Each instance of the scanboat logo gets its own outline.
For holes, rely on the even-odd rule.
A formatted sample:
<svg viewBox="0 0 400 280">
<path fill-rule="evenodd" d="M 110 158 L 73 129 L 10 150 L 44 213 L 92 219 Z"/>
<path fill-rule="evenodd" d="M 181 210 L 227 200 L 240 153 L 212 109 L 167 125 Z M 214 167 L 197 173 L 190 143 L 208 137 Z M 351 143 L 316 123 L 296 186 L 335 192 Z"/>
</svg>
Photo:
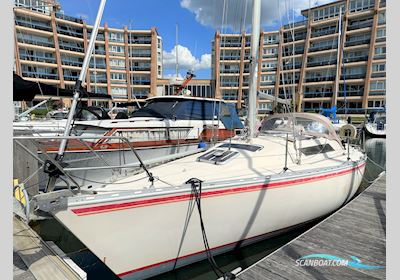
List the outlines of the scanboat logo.
<svg viewBox="0 0 400 280">
<path fill-rule="evenodd" d="M 310 266 L 314 266 L 312 267 L 319 266 L 346 266 L 361 269 L 377 269 L 384 268 L 384 266 L 375 266 L 363 264 L 360 259 L 354 256 L 351 256 L 351 260 L 347 260 L 333 255 L 325 254 L 311 254 L 302 257 L 296 260 L 296 266 L 303 266 L 301 267 Z"/>
</svg>

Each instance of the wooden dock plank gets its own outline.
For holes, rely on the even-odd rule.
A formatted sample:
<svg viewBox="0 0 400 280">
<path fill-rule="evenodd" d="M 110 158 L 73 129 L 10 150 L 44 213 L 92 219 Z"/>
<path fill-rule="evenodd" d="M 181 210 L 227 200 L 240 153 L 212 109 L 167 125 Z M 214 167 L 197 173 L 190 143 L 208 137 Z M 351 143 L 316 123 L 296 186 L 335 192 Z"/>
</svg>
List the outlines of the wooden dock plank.
<svg viewBox="0 0 400 280">
<path fill-rule="evenodd" d="M 317 279 L 327 280 L 346 279 L 386 279 L 386 274 L 385 268 L 373 269 L 359 269 L 346 266 L 296 266 L 296 260 L 303 256 L 317 253 L 334 255 L 349 260 L 351 256 L 356 256 L 365 264 L 377 266 L 386 266 L 386 174 L 382 173 L 373 184 L 352 201 L 317 225 L 294 240 L 240 273 L 237 278 L 243 280 L 265 280 L 269 279 L 278 280 L 296 279 L 294 280 Z"/>
<path fill-rule="evenodd" d="M 15 216 L 13 218 L 13 247 L 14 251 L 20 258 L 29 270 L 30 274 L 37 280 L 82 280 L 69 266 L 64 263 L 62 259 L 53 252 L 30 227 L 21 220 Z"/>
</svg>

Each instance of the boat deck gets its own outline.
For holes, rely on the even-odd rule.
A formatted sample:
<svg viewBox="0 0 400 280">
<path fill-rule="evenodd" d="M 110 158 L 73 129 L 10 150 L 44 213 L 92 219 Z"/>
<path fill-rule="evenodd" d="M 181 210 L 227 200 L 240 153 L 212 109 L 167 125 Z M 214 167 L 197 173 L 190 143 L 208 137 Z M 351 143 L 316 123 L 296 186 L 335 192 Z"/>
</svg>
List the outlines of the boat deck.
<svg viewBox="0 0 400 280">
<path fill-rule="evenodd" d="M 239 181 L 244 179 L 281 174 L 284 167 L 284 159 L 285 141 L 284 137 L 268 137 L 266 141 L 263 137 L 259 137 L 253 140 L 252 144 L 264 146 L 261 150 L 254 152 L 238 149 L 231 149 L 238 151 L 239 155 L 223 164 L 215 164 L 212 162 L 198 162 L 197 158 L 206 152 L 190 156 L 159 166 L 149 169 L 156 178 L 154 184 L 154 188 L 167 188 L 176 185 L 184 184 L 190 178 L 199 178 L 205 182 L 214 181 Z M 334 141 L 319 143 L 323 146 L 327 143 L 335 147 L 333 152 L 316 154 L 309 156 L 302 156 L 302 164 L 298 165 L 294 161 L 296 157 L 292 141 L 288 145 L 288 165 L 289 171 L 300 171 L 314 168 L 324 168 L 332 166 L 338 166 L 338 162 L 346 163 L 346 158 L 345 151 L 339 147 L 339 144 Z M 150 187 L 149 179 L 142 173 L 137 175 L 123 179 L 114 184 L 108 185 L 102 189 L 95 189 L 98 191 L 125 191 L 134 189 L 138 190 Z M 304 147 L 308 145 L 315 145 L 315 141 L 304 141 Z M 243 141 L 233 141 L 239 144 L 250 144 Z M 359 160 L 359 158 L 355 158 L 352 160 Z M 156 180 L 160 178 L 163 180 Z"/>
<path fill-rule="evenodd" d="M 289 243 L 240 273 L 237 279 L 245 280 L 292 279 L 386 279 L 386 273 L 385 267 L 386 261 L 386 174 L 382 173 L 373 184 L 352 201 L 320 223 Z M 383 266 L 383 268 L 371 269 L 363 269 L 346 266 L 296 266 L 296 260 L 310 254 L 330 254 L 351 261 L 351 255 L 361 259 L 362 264 L 374 266 Z"/>
</svg>

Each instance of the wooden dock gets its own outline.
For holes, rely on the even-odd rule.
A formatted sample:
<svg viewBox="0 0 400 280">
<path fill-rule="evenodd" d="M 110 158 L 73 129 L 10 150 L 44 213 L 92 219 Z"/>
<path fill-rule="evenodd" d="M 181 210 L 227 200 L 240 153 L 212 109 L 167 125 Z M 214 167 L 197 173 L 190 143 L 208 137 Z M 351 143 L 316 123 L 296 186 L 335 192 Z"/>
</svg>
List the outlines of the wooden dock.
<svg viewBox="0 0 400 280">
<path fill-rule="evenodd" d="M 240 273 L 236 279 L 247 280 L 314 279 L 386 279 L 386 174 L 382 173 L 371 185 L 356 198 L 339 210 L 318 224 L 295 239 Z M 383 268 L 372 269 L 356 268 L 349 266 L 298 266 L 296 260 L 309 254 L 330 254 L 351 261 L 351 256 L 356 256 L 364 265 L 383 266 Z"/>
<path fill-rule="evenodd" d="M 45 242 L 24 222 L 15 215 L 13 218 L 13 261 L 14 265 L 13 274 L 13 279 L 24 280 L 79 280 L 86 279 L 86 273 L 76 267 L 61 255 Z"/>
</svg>

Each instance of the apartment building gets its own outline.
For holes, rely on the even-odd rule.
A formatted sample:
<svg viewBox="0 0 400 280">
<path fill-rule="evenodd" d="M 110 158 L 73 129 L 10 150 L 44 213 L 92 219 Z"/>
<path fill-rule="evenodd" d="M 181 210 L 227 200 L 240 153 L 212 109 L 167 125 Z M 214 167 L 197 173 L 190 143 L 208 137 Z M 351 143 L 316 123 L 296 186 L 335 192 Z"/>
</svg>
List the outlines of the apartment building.
<svg viewBox="0 0 400 280">
<path fill-rule="evenodd" d="M 191 79 L 185 89 L 190 91 L 190 95 L 195 97 L 210 98 L 214 98 L 214 85 L 211 79 Z M 176 88 L 177 87 L 170 83 L 170 79 L 163 78 L 157 80 L 157 95 L 161 96 L 168 95 L 173 95 L 175 92 Z"/>
<path fill-rule="evenodd" d="M 346 107 L 348 113 L 359 114 L 385 105 L 386 85 L 386 0 L 343 0 L 301 11 L 305 20 L 283 26 L 276 32 L 260 32 L 260 51 L 258 57 L 258 70 L 257 89 L 278 97 L 291 99 L 294 92 L 298 111 L 317 111 L 321 108 L 329 108 L 336 105 L 339 113 L 344 113 Z M 251 34 L 221 34 L 217 32 L 212 43 L 213 68 L 212 73 L 216 88 L 216 96 L 236 103 L 238 108 L 242 108 L 248 92 L 249 61 Z M 273 103 L 259 98 L 258 103 L 260 114 L 274 107 Z"/>
<path fill-rule="evenodd" d="M 64 15 L 60 9 L 60 5 L 54 0 L 15 0 L 14 14 L 15 24 L 15 53 L 15 72 L 27 80 L 38 81 L 64 88 L 72 88 L 78 78 L 93 27 L 81 19 Z M 99 100 L 88 100 L 89 105 L 110 105 L 117 102 L 129 102 L 135 97 L 141 101 L 157 93 L 157 79 L 162 77 L 163 73 L 162 62 L 162 39 L 155 28 L 148 30 L 129 30 L 126 26 L 122 29 L 116 29 L 104 24 L 99 30 L 96 39 L 94 53 L 83 85 L 89 91 L 111 95 L 112 101 L 107 104 Z M 64 103 L 67 107 L 70 100 L 64 99 Z"/>
</svg>

